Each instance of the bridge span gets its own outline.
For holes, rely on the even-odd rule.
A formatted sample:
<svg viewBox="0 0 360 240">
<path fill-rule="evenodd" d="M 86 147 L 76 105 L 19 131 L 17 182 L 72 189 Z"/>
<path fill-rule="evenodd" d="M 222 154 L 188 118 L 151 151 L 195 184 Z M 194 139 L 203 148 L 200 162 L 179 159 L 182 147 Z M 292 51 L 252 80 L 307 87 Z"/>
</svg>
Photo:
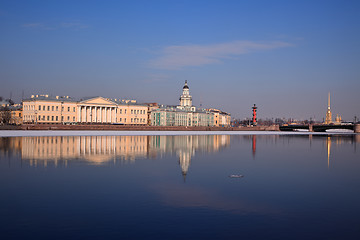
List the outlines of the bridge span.
<svg viewBox="0 0 360 240">
<path fill-rule="evenodd" d="M 298 125 L 283 125 L 279 127 L 281 132 L 282 131 L 300 131 L 319 132 L 326 132 L 326 130 L 352 130 L 356 133 L 360 133 L 360 123 L 355 123 L 357 124 L 341 124 L 337 125 L 333 124 L 318 124 Z"/>
</svg>

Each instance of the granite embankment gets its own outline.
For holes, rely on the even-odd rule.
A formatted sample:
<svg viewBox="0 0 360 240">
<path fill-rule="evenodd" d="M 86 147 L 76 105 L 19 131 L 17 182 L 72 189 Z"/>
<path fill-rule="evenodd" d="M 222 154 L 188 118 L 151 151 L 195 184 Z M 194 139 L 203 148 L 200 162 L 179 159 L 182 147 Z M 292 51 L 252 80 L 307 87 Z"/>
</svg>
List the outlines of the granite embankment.
<svg viewBox="0 0 360 240">
<path fill-rule="evenodd" d="M 168 126 L 164 127 L 154 126 L 133 126 L 97 124 L 81 125 L 72 125 L 50 124 L 27 124 L 19 126 L 0 126 L 0 130 L 78 130 L 95 130 L 126 131 L 279 131 L 279 125 L 267 126 L 245 127 L 190 127 Z"/>
</svg>

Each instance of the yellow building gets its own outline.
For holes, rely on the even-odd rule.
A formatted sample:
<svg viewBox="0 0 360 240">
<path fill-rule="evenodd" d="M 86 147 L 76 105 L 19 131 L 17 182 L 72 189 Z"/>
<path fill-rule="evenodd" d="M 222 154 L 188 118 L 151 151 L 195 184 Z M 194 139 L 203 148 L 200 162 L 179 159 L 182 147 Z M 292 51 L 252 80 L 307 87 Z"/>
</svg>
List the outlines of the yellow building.
<svg viewBox="0 0 360 240">
<path fill-rule="evenodd" d="M 207 109 L 207 111 L 211 112 L 214 116 L 214 126 L 219 127 L 219 126 L 226 127 L 230 126 L 231 122 L 231 115 L 228 113 L 222 111 L 218 109 Z"/>
<path fill-rule="evenodd" d="M 67 96 L 63 97 L 51 97 L 48 95 L 32 95 L 30 99 L 23 100 L 23 122 L 36 124 L 41 123 L 72 124 L 113 124 L 136 125 L 146 125 L 148 121 L 148 106 L 144 105 L 138 104 L 133 100 L 113 100 L 101 97 L 97 97 L 89 98 L 77 101 Z"/>
<path fill-rule="evenodd" d="M 21 125 L 23 121 L 22 115 L 22 111 L 23 112 L 21 107 L 15 107 L 17 108 L 13 107 L 15 108 L 10 108 L 11 110 L 11 115 L 10 124 L 19 125 Z"/>
<path fill-rule="evenodd" d="M 23 100 L 23 123 L 72 123 L 77 122 L 76 115 L 77 117 L 77 102 L 68 96 L 61 97 L 57 96 L 55 97 L 51 97 L 48 95 L 32 95 L 30 99 Z"/>
</svg>

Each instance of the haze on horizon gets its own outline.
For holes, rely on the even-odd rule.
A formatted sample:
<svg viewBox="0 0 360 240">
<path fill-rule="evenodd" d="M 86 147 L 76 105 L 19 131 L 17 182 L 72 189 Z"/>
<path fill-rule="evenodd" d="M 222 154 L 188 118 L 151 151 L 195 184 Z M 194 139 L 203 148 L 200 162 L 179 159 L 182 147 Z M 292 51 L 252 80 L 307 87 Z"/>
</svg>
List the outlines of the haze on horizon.
<svg viewBox="0 0 360 240">
<path fill-rule="evenodd" d="M 331 107 L 334 117 L 338 114 L 348 121 L 360 116 L 360 58 L 360 1 L 354 1 L 159 1 L 136 1 L 0 1 L 0 96 L 7 98 L 12 94 L 14 101 L 20 102 L 23 90 L 26 98 L 33 94 L 68 95 L 77 98 L 88 96 L 101 96 L 113 98 L 135 99 L 141 102 L 157 102 L 161 104 L 177 104 L 184 81 L 188 80 L 194 106 L 218 108 L 231 113 L 233 118 L 251 117 L 251 107 L 255 102 L 258 107 L 258 117 L 263 119 L 279 117 L 322 120 L 325 116 L 327 105 L 327 93 L 331 92 Z"/>
</svg>

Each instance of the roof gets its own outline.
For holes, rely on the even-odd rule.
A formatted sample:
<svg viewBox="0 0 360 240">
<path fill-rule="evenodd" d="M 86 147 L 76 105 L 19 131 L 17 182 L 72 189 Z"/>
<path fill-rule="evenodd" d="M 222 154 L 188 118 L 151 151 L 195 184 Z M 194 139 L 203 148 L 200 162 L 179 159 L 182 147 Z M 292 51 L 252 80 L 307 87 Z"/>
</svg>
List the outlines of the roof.
<svg viewBox="0 0 360 240">
<path fill-rule="evenodd" d="M 48 101 L 67 102 L 77 102 L 79 101 L 75 99 L 68 96 L 58 96 L 40 95 L 32 95 L 31 98 L 23 99 L 23 103 L 25 101 Z"/>
</svg>

